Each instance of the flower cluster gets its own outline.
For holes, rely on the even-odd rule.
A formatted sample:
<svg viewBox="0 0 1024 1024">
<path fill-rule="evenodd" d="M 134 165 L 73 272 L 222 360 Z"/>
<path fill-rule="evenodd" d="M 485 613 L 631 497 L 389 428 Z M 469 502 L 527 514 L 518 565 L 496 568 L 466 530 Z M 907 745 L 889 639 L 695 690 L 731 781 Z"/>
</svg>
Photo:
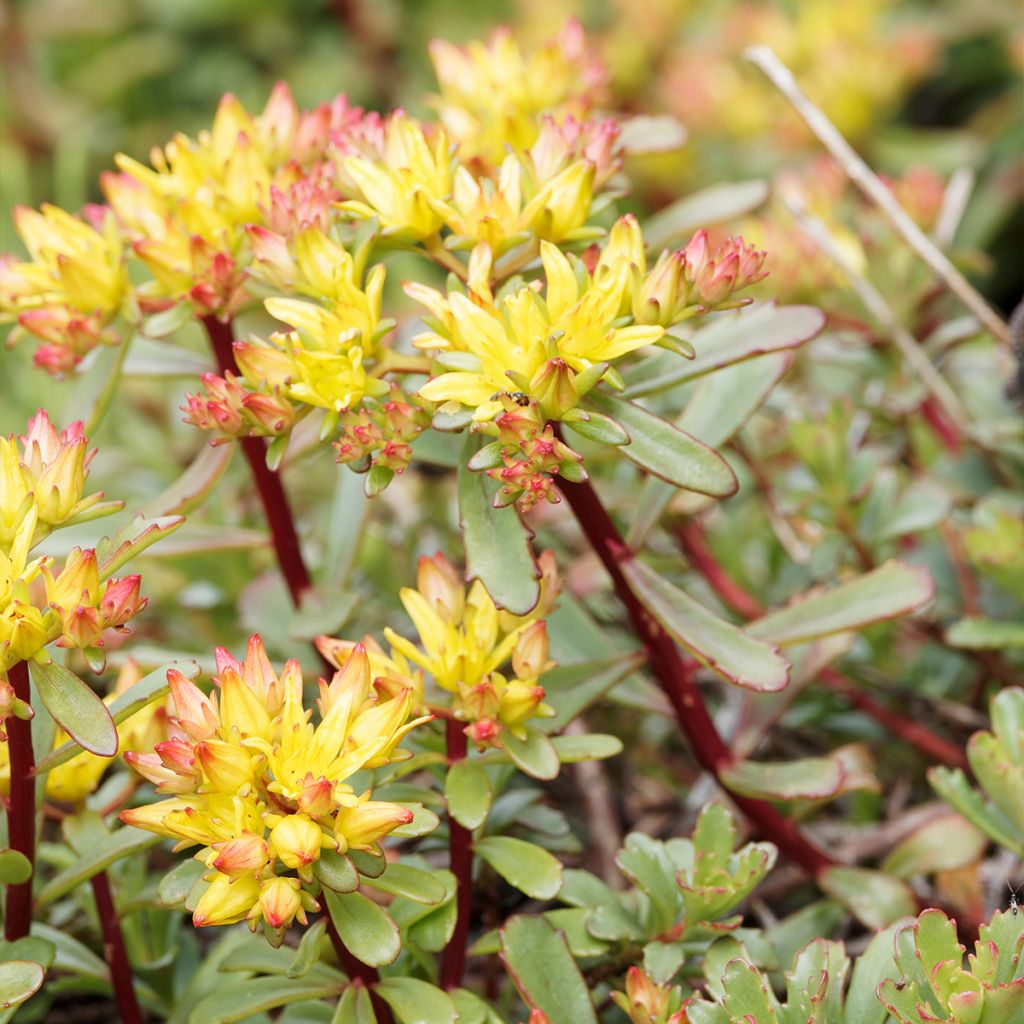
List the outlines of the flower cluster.
<svg viewBox="0 0 1024 1024">
<path fill-rule="evenodd" d="M 104 580 L 94 549 L 74 549 L 58 572 L 52 556 L 31 557 L 32 549 L 55 529 L 109 514 L 122 506 L 116 502 L 101 502 L 102 493 L 84 494 L 88 467 L 91 457 L 80 421 L 59 433 L 42 409 L 29 422 L 25 436 L 0 438 L 0 670 L 5 672 L 14 663 L 35 657 L 47 644 L 57 639 L 60 646 L 82 648 L 93 663 L 100 663 L 104 632 L 109 629 L 125 630 L 127 622 L 146 605 L 139 595 L 139 575 Z M 44 581 L 45 601 L 31 583 L 41 576 Z M 0 717 L 12 698 L 0 696 Z M 11 704 L 12 713 L 18 713 L 17 704 Z"/>
<path fill-rule="evenodd" d="M 498 28 L 486 42 L 474 41 L 463 47 L 436 39 L 428 47 L 442 94 L 434 101 L 440 118 L 452 138 L 458 140 L 464 159 L 500 163 L 509 147 L 522 151 L 535 143 L 542 114 L 562 120 L 584 118 L 603 98 L 608 72 L 590 48 L 578 20 L 568 21 L 558 36 L 529 54 L 522 51 L 507 28 Z"/>
<path fill-rule="evenodd" d="M 70 373 L 97 344 L 114 344 L 121 338 L 115 322 L 122 313 L 131 317 L 132 296 L 123 256 L 123 244 L 112 216 L 101 207 L 86 207 L 84 219 L 79 219 L 54 206 L 44 206 L 40 212 L 22 206 L 14 209 L 15 227 L 31 258 L 25 262 L 8 255 L 0 256 L 0 322 L 18 322 L 10 342 L 18 341 L 18 331 L 30 333 L 42 341 L 34 355 L 35 364 L 54 375 Z"/>
<path fill-rule="evenodd" d="M 743 304 L 738 294 L 764 276 L 764 254 L 733 238 L 714 248 L 704 232 L 648 266 L 647 246 L 634 216 L 622 217 L 607 231 L 598 216 L 620 193 L 622 153 L 618 122 L 595 115 L 607 74 L 590 50 L 578 23 L 570 22 L 555 40 L 524 50 L 504 31 L 464 48 L 438 41 L 430 48 L 440 84 L 436 121 L 417 120 L 399 108 L 383 116 L 353 108 L 343 96 L 312 111 L 300 111 L 286 87 L 278 85 L 260 114 L 249 113 L 230 95 L 223 98 L 210 129 L 192 139 L 179 135 L 151 154 L 149 166 L 122 155 L 101 183 L 110 207 L 102 236 L 57 210 L 45 217 L 109 240 L 110 253 L 92 260 L 100 269 L 113 261 L 125 281 L 122 250 L 141 262 L 152 277 L 133 291 L 141 311 L 154 314 L 179 303 L 201 319 L 228 321 L 261 302 L 271 326 L 234 342 L 230 355 L 219 349 L 222 372 L 202 375 L 202 389 L 186 396 L 185 420 L 213 435 L 213 443 L 254 436 L 272 438 L 267 459 L 275 466 L 297 424 L 313 415 L 321 441 L 335 443 L 339 461 L 370 471 L 366 490 L 374 495 L 410 462 L 412 440 L 423 428 L 478 430 L 498 443 L 473 463 L 500 481 L 499 505 L 556 499 L 553 478 L 585 479 L 580 457 L 559 438 L 554 423 L 589 419 L 582 404 L 591 388 L 623 386 L 618 365 L 651 345 L 681 351 L 670 329 L 691 317 Z M 414 253 L 449 272 L 438 291 L 415 279 L 405 292 L 427 310 L 411 353 L 385 310 L 385 255 L 396 249 Z M 145 328 L 156 332 L 177 319 L 170 315 Z"/>
<path fill-rule="evenodd" d="M 532 718 L 553 715 L 553 710 L 543 703 L 544 693 L 538 679 L 554 665 L 549 659 L 545 617 L 553 607 L 558 594 L 558 576 L 553 554 L 547 551 L 540 557 L 541 597 L 535 609 L 523 617 L 499 610 L 478 580 L 467 590 L 456 569 L 439 553 L 419 560 L 417 589 L 403 588 L 399 596 L 419 635 L 420 647 L 388 627 L 384 634 L 390 646 L 389 654 L 370 636 L 358 644 L 320 636 L 316 645 L 332 665 L 343 666 L 355 650 L 366 650 L 377 686 L 383 690 L 415 693 L 417 703 L 426 708 L 437 707 L 425 691 L 425 673 L 441 692 L 437 698 L 448 701 L 448 713 L 467 724 L 464 732 L 481 748 L 500 746 L 504 729 L 521 738 L 525 735 L 525 724 Z M 512 674 L 498 671 L 510 661 Z"/>
<path fill-rule="evenodd" d="M 180 848 L 199 846 L 194 857 L 208 867 L 207 887 L 194 910 L 196 927 L 248 920 L 254 931 L 262 922 L 270 939 L 278 944 L 294 918 L 305 923 L 307 911 L 318 908 L 313 895 L 304 889 L 323 850 L 379 852 L 378 841 L 413 817 L 403 805 L 372 800 L 369 789 L 359 794 L 347 780 L 362 769 L 379 767 L 407 756 L 397 748 L 405 734 L 430 716 L 411 720 L 413 690 L 372 684 L 370 657 L 358 644 L 348 651 L 331 681 L 320 680 L 319 724 L 311 723 L 312 710 L 304 708 L 301 671 L 297 662 L 289 661 L 279 675 L 273 670 L 259 636 L 253 636 L 243 662 L 218 648 L 216 690 L 209 695 L 173 669 L 168 672 L 172 700 L 167 738 L 150 753 L 127 754 L 127 761 L 169 798 L 122 812 L 124 823 L 176 839 Z"/>
</svg>

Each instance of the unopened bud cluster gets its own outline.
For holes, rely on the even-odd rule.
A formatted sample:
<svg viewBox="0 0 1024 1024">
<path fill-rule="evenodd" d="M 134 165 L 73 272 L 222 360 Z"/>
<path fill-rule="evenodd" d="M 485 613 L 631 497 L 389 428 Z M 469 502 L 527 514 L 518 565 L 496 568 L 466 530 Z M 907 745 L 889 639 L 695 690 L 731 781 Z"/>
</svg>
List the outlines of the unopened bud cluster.
<svg viewBox="0 0 1024 1024">
<path fill-rule="evenodd" d="M 278 945 L 292 920 L 306 921 L 306 913 L 319 908 L 310 887 L 321 852 L 359 850 L 381 855 L 378 843 L 394 829 L 413 820 L 406 806 L 371 799 L 370 791 L 357 792 L 347 780 L 358 771 L 382 766 L 408 756 L 397 747 L 404 735 L 427 718 L 410 719 L 414 696 L 411 688 L 387 688 L 373 682 L 367 652 L 358 644 L 348 651 L 331 681 L 320 680 L 319 723 L 314 725 L 303 702 L 302 675 L 297 661 L 288 661 L 280 675 L 273 670 L 259 636 L 252 637 L 243 662 L 218 648 L 215 690 L 209 695 L 174 669 L 168 672 L 172 702 L 167 736 L 152 752 L 125 755 L 132 766 L 168 798 L 121 813 L 124 822 L 178 840 L 178 848 L 198 847 L 195 857 L 207 867 L 207 886 L 192 915 L 196 927 L 247 921 L 255 931 L 262 923 L 269 939 Z"/>
<path fill-rule="evenodd" d="M 93 664 L 102 663 L 103 634 L 110 629 L 125 631 L 126 625 L 147 603 L 139 594 L 140 576 L 134 575 L 119 579 L 103 579 L 95 550 L 74 548 L 59 571 L 52 556 L 31 558 L 31 550 L 55 529 L 107 515 L 121 507 L 119 502 L 102 503 L 102 493 L 84 493 L 91 455 L 80 421 L 59 433 L 42 409 L 29 422 L 25 436 L 0 438 L 0 672 L 5 672 L 16 662 L 36 657 L 46 645 L 56 640 L 60 646 L 83 649 Z M 9 714 L 26 715 L 25 708 L 11 698 L 5 684 L 0 699 L 0 723 Z M 45 587 L 30 586 L 41 576 Z"/>
<path fill-rule="evenodd" d="M 634 965 L 627 970 L 624 992 L 613 992 L 611 998 L 626 1015 L 631 1024 L 686 1024 L 687 1018 L 685 1011 L 679 1008 L 680 1001 L 678 991 L 671 986 L 656 984 L 647 973 Z"/>
<path fill-rule="evenodd" d="M 540 599 L 533 611 L 522 617 L 499 611 L 478 580 L 467 589 L 456 568 L 440 554 L 419 559 L 417 589 L 404 588 L 399 596 L 419 635 L 419 646 L 389 628 L 383 632 L 390 646 L 389 654 L 369 636 L 360 645 L 367 651 L 377 686 L 390 691 L 413 691 L 420 706 L 441 708 L 466 724 L 465 732 L 480 748 L 499 747 L 505 730 L 522 739 L 527 721 L 554 713 L 544 702 L 544 691 L 539 678 L 554 665 L 548 658 L 548 640 L 544 617 L 553 608 L 558 592 L 557 571 L 552 553 L 545 551 L 538 563 L 542 574 Z M 343 665 L 355 646 L 350 642 L 321 636 L 316 642 L 322 654 L 335 665 Z M 426 691 L 427 676 L 438 692 L 433 696 Z"/>
</svg>

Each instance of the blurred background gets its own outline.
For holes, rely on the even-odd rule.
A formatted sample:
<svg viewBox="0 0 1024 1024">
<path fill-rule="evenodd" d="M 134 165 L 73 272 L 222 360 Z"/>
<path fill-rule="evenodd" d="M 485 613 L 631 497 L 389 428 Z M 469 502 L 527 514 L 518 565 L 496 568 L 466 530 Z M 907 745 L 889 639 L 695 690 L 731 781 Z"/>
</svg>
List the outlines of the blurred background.
<svg viewBox="0 0 1024 1024">
<path fill-rule="evenodd" d="M 190 135 L 209 123 L 221 93 L 232 91 L 249 108 L 261 108 L 275 80 L 285 79 L 305 107 L 343 92 L 369 109 L 402 105 L 426 115 L 420 98 L 434 86 L 425 45 L 435 35 L 462 42 L 505 22 L 527 43 L 552 36 L 569 15 L 581 18 L 612 71 L 613 105 L 622 111 L 671 112 L 688 128 L 690 141 L 683 153 L 640 167 L 638 205 L 655 207 L 687 190 L 796 165 L 818 149 L 766 82 L 740 58 L 746 45 L 767 43 L 793 69 L 803 86 L 877 168 L 893 175 L 924 164 L 943 177 L 967 167 L 977 176 L 959 241 L 975 255 L 970 271 L 985 293 L 1006 312 L 1021 296 L 1024 226 L 1022 191 L 1024 29 L 1007 0 L 768 0 L 490 0 L 0 0 L 0 58 L 3 64 L 0 142 L 0 204 L 55 202 L 72 210 L 97 197 L 96 178 L 118 150 L 142 158 L 178 130 Z M 0 219 L 0 252 L 17 248 L 8 216 Z"/>
</svg>

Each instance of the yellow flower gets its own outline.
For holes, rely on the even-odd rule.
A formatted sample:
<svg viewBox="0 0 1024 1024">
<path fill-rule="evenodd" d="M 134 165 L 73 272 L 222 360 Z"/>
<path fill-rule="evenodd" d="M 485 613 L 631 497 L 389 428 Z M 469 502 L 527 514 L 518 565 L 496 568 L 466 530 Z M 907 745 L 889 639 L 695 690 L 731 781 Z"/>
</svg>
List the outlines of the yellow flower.
<svg viewBox="0 0 1024 1024">
<path fill-rule="evenodd" d="M 352 200 L 340 204 L 341 209 L 362 218 L 378 218 L 386 233 L 406 239 L 423 239 L 437 232 L 444 219 L 433 204 L 449 197 L 452 185 L 453 164 L 445 131 L 435 131 L 432 141 L 421 123 L 409 118 L 401 111 L 396 111 L 385 124 L 382 151 L 374 158 L 358 153 L 340 157 L 340 172 L 351 180 L 362 194 L 364 200 Z"/>
<path fill-rule="evenodd" d="M 444 329 L 419 335 L 413 342 L 421 348 L 439 351 L 444 366 L 444 353 L 465 353 L 457 365 L 467 367 L 442 373 L 420 388 L 419 396 L 435 402 L 455 401 L 475 409 L 474 420 L 487 422 L 503 411 L 501 393 L 516 389 L 540 400 L 549 372 L 545 370 L 550 360 L 562 360 L 577 374 L 588 373 L 584 385 L 592 387 L 612 362 L 641 347 L 656 344 L 666 332 L 658 325 L 615 327 L 629 279 L 628 266 L 619 258 L 599 264 L 594 276 L 582 284 L 569 259 L 550 243 L 541 243 L 541 256 L 546 278 L 546 293 L 543 302 L 533 288 L 525 287 L 494 304 L 479 305 L 457 291 L 433 300 L 447 315 L 438 325 Z M 564 407 L 551 411 L 555 419 L 568 410 Z M 422 301 L 422 290 L 412 294 Z"/>
<path fill-rule="evenodd" d="M 379 767 L 407 755 L 395 748 L 404 736 L 427 717 L 409 721 L 413 695 L 407 688 L 390 693 L 371 687 L 368 658 L 362 650 L 352 650 L 330 683 L 321 682 L 321 721 L 314 725 L 304 704 L 299 665 L 290 661 L 279 676 L 273 669 L 258 637 L 251 638 L 245 659 L 240 661 L 218 648 L 216 690 L 209 696 L 178 672 L 168 671 L 173 709 L 170 717 L 171 739 L 158 743 L 152 753 L 128 753 L 126 761 L 170 798 L 122 812 L 124 823 L 178 840 L 178 847 L 199 846 L 195 857 L 211 869 L 210 886 L 194 911 L 196 926 L 248 920 L 254 930 L 262 920 L 271 928 L 270 941 L 279 941 L 288 922 L 317 906 L 299 884 L 312 881 L 312 867 L 323 847 L 368 848 L 411 816 L 407 809 L 371 801 L 369 789 L 358 795 L 348 781 L 360 769 Z M 389 809 L 387 821 L 379 817 L 381 807 Z"/>
<path fill-rule="evenodd" d="M 432 40 L 429 50 L 442 93 L 435 105 L 451 137 L 457 140 L 464 159 L 481 158 L 496 165 L 503 159 L 507 146 L 525 150 L 536 140 L 541 115 L 548 112 L 563 116 L 584 114 L 600 96 L 607 73 L 589 50 L 579 22 L 571 20 L 557 37 L 534 51 L 524 54 L 507 29 L 497 29 L 487 42 L 474 41 L 462 48 L 442 40 Z"/>
<path fill-rule="evenodd" d="M 48 342 L 37 351 L 36 364 L 57 373 L 72 369 L 95 344 L 117 342 L 118 334 L 105 328 L 130 304 L 131 289 L 124 263 L 122 243 L 112 216 L 97 211 L 92 225 L 54 206 L 45 205 L 38 211 L 18 206 L 14 213 L 15 226 L 31 258 L 25 263 L 6 256 L 0 262 L 0 322 L 17 320 L 21 328 Z"/>
<path fill-rule="evenodd" d="M 546 628 L 542 619 L 553 608 L 559 588 L 553 555 L 546 551 L 539 560 L 542 575 L 541 598 L 533 611 L 522 617 L 499 611 L 479 580 L 467 589 L 453 566 L 440 554 L 419 560 L 417 589 L 403 588 L 399 596 L 418 634 L 419 646 L 387 627 L 384 634 L 392 649 L 388 655 L 368 637 L 359 646 L 321 636 L 316 642 L 321 652 L 335 665 L 350 664 L 356 647 L 367 650 L 368 665 L 378 689 L 397 687 L 414 680 L 420 702 L 422 697 L 421 673 L 427 673 L 440 688 L 453 696 L 452 707 L 456 716 L 475 724 L 485 720 L 491 722 L 490 741 L 495 740 L 503 725 L 520 735 L 525 720 L 554 713 L 542 701 L 544 692 L 536 680 L 554 664 L 548 661 Z M 510 660 L 516 676 L 509 679 L 497 671 Z"/>
</svg>

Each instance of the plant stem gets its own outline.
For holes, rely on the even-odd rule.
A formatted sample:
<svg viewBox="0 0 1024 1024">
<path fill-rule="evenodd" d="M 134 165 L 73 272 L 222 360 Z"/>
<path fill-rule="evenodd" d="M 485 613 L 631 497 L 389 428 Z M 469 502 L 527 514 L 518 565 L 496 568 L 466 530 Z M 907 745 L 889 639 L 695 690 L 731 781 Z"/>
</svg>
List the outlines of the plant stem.
<svg viewBox="0 0 1024 1024">
<path fill-rule="evenodd" d="M 374 991 L 372 986 L 380 981 L 376 968 L 363 963 L 348 949 L 337 930 L 328 912 L 326 916 L 327 931 L 334 949 L 343 969 L 353 983 L 365 987 L 369 995 L 376 1019 L 377 1024 L 393 1024 L 393 1018 L 389 1007 Z"/>
<path fill-rule="evenodd" d="M 834 668 L 826 667 L 820 673 L 821 681 L 831 689 L 843 695 L 850 703 L 895 735 L 902 738 L 930 758 L 944 764 L 964 768 L 968 767 L 965 754 L 957 745 L 935 734 L 924 724 L 908 718 L 882 705 Z M 692 566 L 709 584 L 721 600 L 746 620 L 760 617 L 766 611 L 759 601 L 731 578 L 716 559 L 698 522 L 691 518 L 677 528 L 676 536 L 684 553 Z"/>
<path fill-rule="evenodd" d="M 133 984 L 131 967 L 127 957 L 119 921 L 113 900 L 108 876 L 105 871 L 101 871 L 90 878 L 103 938 L 104 956 L 109 966 L 116 999 L 123 1024 L 142 1024 L 142 1016 L 137 1002 Z"/>
<path fill-rule="evenodd" d="M 7 820 L 9 848 L 20 852 L 35 869 L 36 811 L 36 784 L 31 722 L 11 715 L 6 723 L 10 764 L 10 787 Z M 5 937 L 9 942 L 28 936 L 31 924 L 33 879 L 31 875 L 24 883 L 7 885 L 5 925 Z M 17 698 L 29 705 L 31 694 L 27 662 L 21 661 L 9 668 L 8 678 Z"/>
<path fill-rule="evenodd" d="M 466 961 L 468 937 L 472 908 L 472 833 L 449 814 L 449 835 L 450 869 L 456 879 L 456 923 L 452 936 L 443 954 L 440 977 L 441 987 L 448 991 L 461 985 Z M 463 723 L 449 718 L 445 723 L 446 746 L 449 766 L 467 757 L 468 745 Z"/>
<path fill-rule="evenodd" d="M 697 684 L 695 663 L 683 659 L 671 637 L 659 626 L 630 588 L 620 566 L 634 558 L 589 481 L 575 484 L 561 479 L 559 485 L 589 541 L 611 577 L 616 594 L 626 609 L 636 634 L 648 651 L 650 667 L 671 704 L 696 759 L 705 770 L 710 771 L 724 790 L 730 790 L 722 780 L 722 774 L 735 760 L 718 731 Z M 730 792 L 731 799 L 765 838 L 773 842 L 785 856 L 816 878 L 836 863 L 806 838 L 792 821 L 780 814 L 772 804 Z"/>
<path fill-rule="evenodd" d="M 291 511 L 278 473 L 269 469 L 266 464 L 266 442 L 261 437 L 240 438 L 240 444 L 247 460 L 264 510 L 277 560 L 294 605 L 298 608 L 303 593 L 312 587 L 311 579 L 303 558 Z M 231 322 L 224 322 L 211 315 L 202 319 L 221 373 L 230 372 L 237 375 L 238 370 L 233 353 L 233 334 Z"/>
</svg>

